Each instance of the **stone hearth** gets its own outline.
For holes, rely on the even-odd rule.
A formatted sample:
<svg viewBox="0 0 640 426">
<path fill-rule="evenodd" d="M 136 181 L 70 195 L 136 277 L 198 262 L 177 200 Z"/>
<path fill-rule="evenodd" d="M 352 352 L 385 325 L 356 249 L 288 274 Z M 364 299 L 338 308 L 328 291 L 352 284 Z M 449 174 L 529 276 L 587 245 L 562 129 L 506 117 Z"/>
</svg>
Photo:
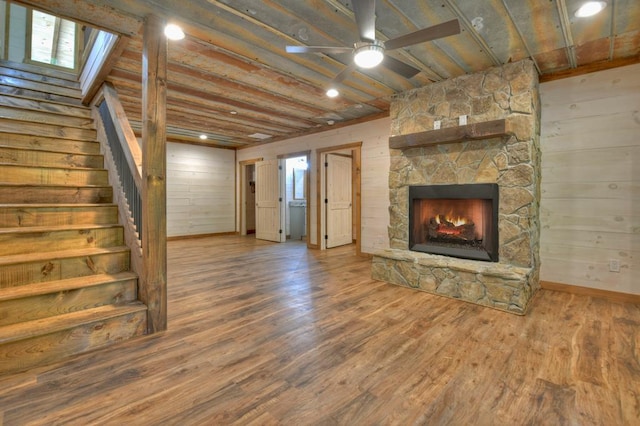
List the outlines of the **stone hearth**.
<svg viewBox="0 0 640 426">
<path fill-rule="evenodd" d="M 520 61 L 471 75 L 467 75 L 434 84 L 398 95 L 394 98 L 391 108 L 392 125 L 390 173 L 389 177 L 390 219 L 389 231 L 390 249 L 380 250 L 373 255 L 372 278 L 523 315 L 531 298 L 539 286 L 539 201 L 540 197 L 539 102 L 537 73 L 531 61 Z M 497 183 L 499 187 L 499 263 L 469 260 L 409 251 L 408 192 L 409 185 L 464 184 L 467 183 Z M 469 125 L 458 126 L 459 115 L 466 115 Z M 435 120 L 441 121 L 441 130 L 433 130 Z"/>
</svg>

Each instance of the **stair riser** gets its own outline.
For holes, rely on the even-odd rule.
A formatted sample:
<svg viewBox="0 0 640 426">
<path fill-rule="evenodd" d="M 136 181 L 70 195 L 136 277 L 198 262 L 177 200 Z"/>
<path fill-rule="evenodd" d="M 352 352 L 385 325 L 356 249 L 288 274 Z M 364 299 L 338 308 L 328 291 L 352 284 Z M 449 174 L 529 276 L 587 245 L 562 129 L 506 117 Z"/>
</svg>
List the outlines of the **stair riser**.
<svg viewBox="0 0 640 426">
<path fill-rule="evenodd" d="M 128 251 L 120 251 L 122 252 L 108 253 L 95 255 L 55 259 L 45 261 L 4 265 L 0 266 L 0 288 L 16 287 L 32 283 L 45 282 L 98 274 L 113 274 L 129 270 L 130 264 L 130 256 Z"/>
<path fill-rule="evenodd" d="M 36 99 L 56 102 L 76 106 L 81 106 L 82 104 L 81 100 L 74 97 L 64 96 L 33 90 L 0 84 L 0 94 L 22 96 Z"/>
<path fill-rule="evenodd" d="M 49 317 L 110 304 L 120 304 L 137 300 L 137 284 L 136 279 L 131 280 L 114 282 L 84 288 L 28 297 L 0 302 L 0 326 Z"/>
<path fill-rule="evenodd" d="M 48 203 L 111 203 L 113 199 L 113 191 L 111 187 L 100 187 L 96 188 L 84 187 L 19 187 L 4 187 L 0 186 L 0 203 L 5 204 L 15 203 L 20 204 L 39 203 L 37 204 Z"/>
<path fill-rule="evenodd" d="M 9 118 L 0 118 L 0 127 L 5 132 L 31 135 L 35 136 L 54 137 L 65 139 L 92 141 L 96 141 L 97 134 L 95 130 L 64 126 L 65 125 L 55 125 L 16 120 Z"/>
<path fill-rule="evenodd" d="M 18 78 L 22 80 L 46 83 L 49 87 L 53 87 L 57 86 L 71 89 L 76 91 L 76 93 L 80 93 L 80 84 L 76 81 L 70 80 L 70 73 L 62 72 L 57 71 L 53 73 L 45 69 L 43 70 L 32 71 L 25 69 L 24 65 L 14 63 L 6 66 L 0 64 L 0 75 L 8 77 Z M 18 69 L 22 67 L 24 69 Z"/>
<path fill-rule="evenodd" d="M 46 167 L 95 168 L 102 168 L 104 164 L 102 155 L 82 155 L 67 153 L 55 153 L 15 148 L 0 147 L 0 163 L 22 165 Z"/>
<path fill-rule="evenodd" d="M 19 207 L 0 207 L 0 227 L 19 227 L 42 226 L 81 225 L 98 224 L 117 224 L 118 220 L 118 210 L 116 206 L 66 207 L 35 207 L 21 206 Z"/>
<path fill-rule="evenodd" d="M 99 348 L 144 334 L 146 326 L 146 311 L 142 311 L 88 324 L 83 324 L 74 328 L 1 345 L 0 350 L 0 375 L 26 370 L 39 365 L 48 364 L 73 355 Z"/>
<path fill-rule="evenodd" d="M 27 185 L 72 185 L 76 186 L 95 185 L 105 186 L 108 185 L 108 174 L 106 170 L 92 170 L 76 169 L 54 168 L 45 168 L 15 165 L 0 165 L 0 182 L 5 183 L 17 183 Z"/>
<path fill-rule="evenodd" d="M 104 247 L 114 247 L 123 245 L 124 241 L 123 230 L 120 226 L 111 228 L 42 232 L 0 233 L 0 256 L 32 253 L 42 251 L 54 251 Z"/>
<path fill-rule="evenodd" d="M 57 126 L 62 126 L 89 129 L 95 129 L 94 120 L 91 118 L 78 117 L 53 113 L 45 111 L 35 111 L 24 109 L 18 109 L 0 105 L 0 116 L 5 117 L 3 118 L 18 120 L 29 124 L 34 123 L 47 124 Z"/>
<path fill-rule="evenodd" d="M 9 76 L 0 74 L 0 84 L 18 88 L 23 88 L 25 89 L 39 91 L 51 94 L 73 98 L 81 98 L 81 89 L 58 86 L 36 81 L 32 81 L 18 76 Z"/>
<path fill-rule="evenodd" d="M 79 107 L 51 102 L 37 99 L 32 99 L 21 97 L 17 97 L 9 95 L 0 97 L 0 106 L 12 107 L 61 114 L 75 117 L 92 118 L 91 111 L 88 107 Z"/>
<path fill-rule="evenodd" d="M 100 146 L 98 142 L 84 141 L 80 141 L 50 137 L 43 137 L 19 134 L 15 133 L 0 133 L 0 145 L 9 147 L 38 150 L 93 155 L 100 155 Z"/>
</svg>

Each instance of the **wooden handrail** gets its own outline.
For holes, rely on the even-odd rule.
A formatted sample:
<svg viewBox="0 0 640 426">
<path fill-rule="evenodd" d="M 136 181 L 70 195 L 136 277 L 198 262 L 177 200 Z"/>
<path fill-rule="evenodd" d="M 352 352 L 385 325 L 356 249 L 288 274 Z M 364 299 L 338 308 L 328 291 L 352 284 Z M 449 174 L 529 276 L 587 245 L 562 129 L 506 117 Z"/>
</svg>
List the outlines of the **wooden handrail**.
<svg viewBox="0 0 640 426">
<path fill-rule="evenodd" d="M 142 193 L 142 181 L 141 177 L 142 165 L 142 152 L 140 146 L 133 130 L 130 125 L 123 107 L 119 100 L 116 90 L 111 83 L 107 82 L 102 85 L 101 93 L 102 97 L 106 103 L 115 126 L 119 139 L 126 149 L 124 151 L 128 165 L 134 179 L 136 187 Z"/>
</svg>

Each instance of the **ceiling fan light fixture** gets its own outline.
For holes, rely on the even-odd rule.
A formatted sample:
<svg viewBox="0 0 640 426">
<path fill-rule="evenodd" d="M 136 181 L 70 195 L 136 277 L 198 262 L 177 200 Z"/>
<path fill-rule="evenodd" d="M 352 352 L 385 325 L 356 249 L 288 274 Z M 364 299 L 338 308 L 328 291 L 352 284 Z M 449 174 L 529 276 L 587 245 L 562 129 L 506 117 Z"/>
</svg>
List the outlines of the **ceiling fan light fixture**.
<svg viewBox="0 0 640 426">
<path fill-rule="evenodd" d="M 584 18 L 593 16 L 597 14 L 603 10 L 607 6 L 607 2 L 603 1 L 587 1 L 581 5 L 579 9 L 575 13 L 575 17 L 580 18 Z"/>
<path fill-rule="evenodd" d="M 330 98 L 334 98 L 338 96 L 339 94 L 338 90 L 334 88 L 330 88 L 326 91 L 326 95 Z"/>
<path fill-rule="evenodd" d="M 357 46 L 355 50 L 354 61 L 358 67 L 367 69 L 372 68 L 380 64 L 384 58 L 384 46 L 378 41 L 373 42 L 365 44 L 361 46 Z"/>
</svg>

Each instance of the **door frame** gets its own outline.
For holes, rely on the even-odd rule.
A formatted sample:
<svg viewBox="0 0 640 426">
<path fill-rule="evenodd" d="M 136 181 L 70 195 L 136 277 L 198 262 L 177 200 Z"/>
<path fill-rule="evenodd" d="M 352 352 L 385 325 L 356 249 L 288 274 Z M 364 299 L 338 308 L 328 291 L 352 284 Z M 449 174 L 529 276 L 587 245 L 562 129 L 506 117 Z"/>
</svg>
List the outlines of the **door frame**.
<svg viewBox="0 0 640 426">
<path fill-rule="evenodd" d="M 326 212 L 323 200 L 326 196 L 326 187 L 325 183 L 326 179 L 324 166 L 326 154 L 339 151 L 352 150 L 352 181 L 353 189 L 352 193 L 353 201 L 353 224 L 356 230 L 356 240 L 355 245 L 356 255 L 362 256 L 361 245 L 361 155 L 362 142 L 356 142 L 347 144 L 318 149 L 316 151 L 317 158 L 316 173 L 316 221 L 316 240 L 321 251 L 326 249 L 326 243 L 323 237 L 326 232 Z"/>
<path fill-rule="evenodd" d="M 246 211 L 247 213 L 245 186 L 247 184 L 246 180 L 246 176 L 247 166 L 251 165 L 255 165 L 258 161 L 263 161 L 262 157 L 253 159 L 239 161 L 240 169 L 240 180 L 239 178 L 240 186 L 239 190 L 240 194 L 240 218 L 239 235 L 247 235 L 246 222 Z"/>
<path fill-rule="evenodd" d="M 306 236 L 306 242 L 307 248 L 318 248 L 313 245 L 311 245 L 310 240 L 311 240 L 309 235 L 310 229 L 310 214 L 309 210 L 310 206 L 310 187 L 311 187 L 309 179 L 310 177 L 310 170 L 312 166 L 311 150 L 303 151 L 277 155 L 277 159 L 281 160 L 284 164 L 288 158 L 306 157 L 308 166 L 305 171 L 304 178 L 306 183 L 304 191 L 305 191 L 305 200 L 307 201 L 306 224 L 307 235 Z M 284 202 L 289 201 L 285 199 Z"/>
</svg>

